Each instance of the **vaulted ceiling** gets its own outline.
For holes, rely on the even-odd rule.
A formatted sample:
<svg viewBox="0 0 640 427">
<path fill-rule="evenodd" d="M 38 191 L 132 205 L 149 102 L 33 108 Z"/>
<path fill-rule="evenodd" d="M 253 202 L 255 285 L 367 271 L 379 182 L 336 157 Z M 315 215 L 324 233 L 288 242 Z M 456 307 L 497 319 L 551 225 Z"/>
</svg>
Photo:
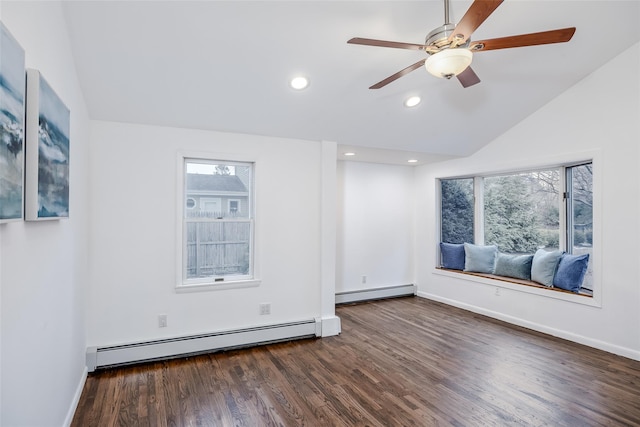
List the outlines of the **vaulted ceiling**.
<svg viewBox="0 0 640 427">
<path fill-rule="evenodd" d="M 565 43 L 475 53 L 472 66 L 482 83 L 464 89 L 456 79 L 437 79 L 421 68 L 378 90 L 369 90 L 371 85 L 425 57 L 423 52 L 346 44 L 354 36 L 422 44 L 428 32 L 444 23 L 443 1 L 234 1 L 66 1 L 64 8 L 77 70 L 92 119 L 337 142 L 341 149 L 357 151 L 361 160 L 404 162 L 411 156 L 423 162 L 472 154 L 636 42 L 640 40 L 640 1 L 544 1 L 506 0 L 473 34 L 472 41 L 568 27 L 577 27 L 573 40 Z M 457 22 L 471 5 L 471 1 L 451 1 L 450 21 Z M 290 78 L 300 73 L 310 78 L 310 87 L 298 92 L 287 86 Z M 412 95 L 422 96 L 422 103 L 410 109 L 403 106 L 404 99 Z"/>
</svg>

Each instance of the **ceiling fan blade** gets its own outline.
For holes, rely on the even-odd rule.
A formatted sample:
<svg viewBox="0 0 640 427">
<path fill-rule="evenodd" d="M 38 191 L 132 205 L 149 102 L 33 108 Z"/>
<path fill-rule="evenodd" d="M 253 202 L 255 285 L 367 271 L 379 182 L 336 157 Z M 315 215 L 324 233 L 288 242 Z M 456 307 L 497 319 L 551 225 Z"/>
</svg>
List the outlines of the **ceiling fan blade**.
<svg viewBox="0 0 640 427">
<path fill-rule="evenodd" d="M 464 71 L 457 75 L 457 79 L 458 79 L 464 88 L 466 88 L 481 82 L 479 78 L 471 67 L 467 67 Z"/>
<path fill-rule="evenodd" d="M 464 44 L 471 35 L 493 12 L 504 0 L 475 0 L 452 32 L 448 39 L 449 42 L 454 42 L 458 45 Z"/>
<path fill-rule="evenodd" d="M 364 38 L 360 38 L 356 37 L 351 39 L 346 42 L 352 44 L 356 44 L 373 46 L 395 48 L 415 50 L 424 50 L 425 46 L 421 44 L 408 43 L 380 40 Z"/>
<path fill-rule="evenodd" d="M 576 31 L 575 27 L 561 29 L 506 37 L 479 41 L 475 41 L 470 44 L 470 49 L 474 52 L 500 49 L 557 43 L 566 42 L 570 40 Z"/>
<path fill-rule="evenodd" d="M 403 76 L 419 68 L 424 65 L 426 59 L 423 59 L 390 76 L 383 80 L 373 85 L 368 89 L 377 89 L 381 88 Z"/>
</svg>

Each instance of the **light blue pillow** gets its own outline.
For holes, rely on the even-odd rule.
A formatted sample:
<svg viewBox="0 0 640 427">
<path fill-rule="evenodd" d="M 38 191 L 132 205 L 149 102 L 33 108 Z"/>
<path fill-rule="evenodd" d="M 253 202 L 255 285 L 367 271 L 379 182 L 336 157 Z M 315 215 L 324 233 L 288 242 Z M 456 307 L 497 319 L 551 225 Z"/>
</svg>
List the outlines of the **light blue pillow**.
<svg viewBox="0 0 640 427">
<path fill-rule="evenodd" d="M 494 274 L 501 276 L 510 277 L 527 280 L 531 280 L 531 268 L 534 255 L 514 255 L 498 253 Z"/>
<path fill-rule="evenodd" d="M 454 244 L 441 242 L 440 246 L 442 262 L 442 267 L 448 269 L 463 270 L 465 267 L 465 252 L 463 244 Z"/>
<path fill-rule="evenodd" d="M 543 249 L 538 249 L 534 255 L 531 270 L 531 280 L 532 280 L 548 287 L 552 287 L 554 278 L 562 253 L 560 250 L 552 251 L 547 251 Z"/>
<path fill-rule="evenodd" d="M 473 272 L 486 273 L 493 274 L 495 266 L 496 255 L 498 251 L 496 245 L 486 246 L 475 245 L 468 243 L 464 243 L 465 257 L 465 266 L 464 271 Z"/>
<path fill-rule="evenodd" d="M 554 278 L 553 285 L 556 287 L 574 292 L 579 292 L 587 270 L 589 258 L 589 254 L 578 255 L 564 254 L 561 258 Z"/>
</svg>

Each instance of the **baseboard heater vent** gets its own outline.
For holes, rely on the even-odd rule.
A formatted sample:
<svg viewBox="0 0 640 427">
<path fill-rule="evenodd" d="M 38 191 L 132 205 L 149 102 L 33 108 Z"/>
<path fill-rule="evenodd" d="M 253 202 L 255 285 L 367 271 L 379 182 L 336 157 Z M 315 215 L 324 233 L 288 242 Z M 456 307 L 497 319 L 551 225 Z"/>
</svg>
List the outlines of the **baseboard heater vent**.
<svg viewBox="0 0 640 427">
<path fill-rule="evenodd" d="M 335 300 L 335 304 L 341 304 L 357 302 L 380 299 L 415 295 L 417 290 L 415 284 L 408 284 L 406 285 L 401 285 L 377 288 L 342 292 L 336 293 Z"/>
<path fill-rule="evenodd" d="M 87 349 L 86 361 L 89 372 L 93 372 L 97 369 L 150 361 L 160 360 L 218 351 L 291 340 L 321 336 L 321 323 L 319 318 L 295 322 L 278 324 L 198 335 L 113 346 L 101 347 L 91 347 Z"/>
</svg>

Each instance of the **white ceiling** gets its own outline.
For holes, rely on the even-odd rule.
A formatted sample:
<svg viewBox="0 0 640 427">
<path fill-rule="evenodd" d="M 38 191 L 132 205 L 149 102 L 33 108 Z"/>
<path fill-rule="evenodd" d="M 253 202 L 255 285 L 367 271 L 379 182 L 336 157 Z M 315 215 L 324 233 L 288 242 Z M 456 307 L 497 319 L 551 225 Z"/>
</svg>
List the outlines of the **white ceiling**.
<svg viewBox="0 0 640 427">
<path fill-rule="evenodd" d="M 471 37 L 472 41 L 574 26 L 578 29 L 569 43 L 475 53 L 472 67 L 483 82 L 464 90 L 457 80 L 440 80 L 419 69 L 379 90 L 368 90 L 369 86 L 423 58 L 423 52 L 346 44 L 354 36 L 422 44 L 427 33 L 445 22 L 442 0 L 407 1 L 65 1 L 64 7 L 79 77 L 92 119 L 191 128 L 313 140 L 330 140 L 340 144 L 340 153 L 351 149 L 359 154 L 353 159 L 403 163 L 411 156 L 423 163 L 475 152 L 640 39 L 640 1 L 542 1 L 506 0 Z M 298 93 L 288 87 L 288 80 L 299 72 L 309 77 L 312 85 Z M 451 1 L 451 21 L 458 21 L 472 1 Z M 418 94 L 424 99 L 419 106 L 409 110 L 402 105 L 405 97 Z"/>
</svg>

